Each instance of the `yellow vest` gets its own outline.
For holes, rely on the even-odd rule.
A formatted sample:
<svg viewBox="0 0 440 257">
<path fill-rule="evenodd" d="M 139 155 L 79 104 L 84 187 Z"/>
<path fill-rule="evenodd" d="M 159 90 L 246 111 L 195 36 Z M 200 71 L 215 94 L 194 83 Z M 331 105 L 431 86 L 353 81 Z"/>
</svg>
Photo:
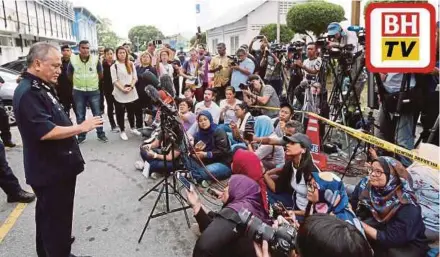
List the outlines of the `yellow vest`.
<svg viewBox="0 0 440 257">
<path fill-rule="evenodd" d="M 73 76 L 73 88 L 77 90 L 84 91 L 94 91 L 99 90 L 99 78 L 97 69 L 97 65 L 99 60 L 97 56 L 90 56 L 86 63 L 81 60 L 79 55 L 71 55 L 70 62 L 74 69 Z"/>
</svg>

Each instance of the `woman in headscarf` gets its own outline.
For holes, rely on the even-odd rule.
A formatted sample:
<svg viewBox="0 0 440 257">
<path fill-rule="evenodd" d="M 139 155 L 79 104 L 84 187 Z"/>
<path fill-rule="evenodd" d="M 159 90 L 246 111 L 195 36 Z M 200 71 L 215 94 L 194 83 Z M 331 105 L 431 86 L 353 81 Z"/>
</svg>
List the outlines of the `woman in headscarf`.
<svg viewBox="0 0 440 257">
<path fill-rule="evenodd" d="M 353 211 L 351 209 L 349 203 L 349 199 L 346 192 L 344 184 L 340 178 L 331 172 L 313 172 L 312 177 L 307 184 L 307 197 L 314 213 L 323 213 L 335 215 L 336 217 L 349 223 L 354 226 L 364 235 L 363 227 Z"/>
<path fill-rule="evenodd" d="M 269 213 L 269 206 L 267 196 L 267 187 L 264 181 L 263 176 L 263 165 L 258 157 L 255 153 L 242 149 L 238 149 L 234 152 L 231 166 L 232 170 L 232 174 L 240 174 L 245 175 L 257 182 L 260 186 L 264 209 Z"/>
<path fill-rule="evenodd" d="M 201 182 L 214 179 L 211 177 L 213 176 L 217 179 L 223 179 L 228 178 L 231 174 L 230 164 L 232 159 L 229 141 L 225 131 L 221 129 L 217 129 L 217 124 L 214 123 L 212 116 L 209 111 L 205 110 L 199 113 L 197 117 L 197 121 L 199 129 L 194 138 L 194 148 L 195 152 L 190 160 L 186 159 L 186 165 L 189 170 L 191 170 L 193 178 L 204 186 L 207 184 Z M 203 162 L 204 166 L 200 164 L 199 159 Z M 206 171 L 210 173 L 209 175 Z"/>
<path fill-rule="evenodd" d="M 361 180 L 353 194 L 351 204 L 358 210 L 357 214 L 363 220 L 362 225 L 375 253 L 375 257 L 420 257 L 425 256 L 428 249 L 424 233 L 425 229 L 421 214 L 421 209 L 417 201 L 416 196 L 410 184 L 413 181 L 407 171 L 400 162 L 390 157 L 379 157 L 372 162 L 369 176 Z M 364 209 L 363 215 L 359 215 L 362 208 Z"/>
<path fill-rule="evenodd" d="M 249 151 L 255 151 L 255 153 L 263 163 L 265 169 L 268 170 L 272 169 L 278 166 L 278 165 L 283 166 L 284 164 L 284 150 L 282 146 L 268 145 L 262 145 L 257 143 L 253 145 L 248 144 Z M 277 138 L 276 134 L 274 133 L 274 129 L 272 121 L 268 116 L 259 116 L 255 118 L 254 129 L 254 135 L 259 138 L 268 137 Z"/>
<path fill-rule="evenodd" d="M 218 197 L 224 204 L 222 209 L 217 213 L 207 213 L 201 203 L 197 194 L 193 189 L 187 192 L 188 201 L 192 208 L 201 233 L 200 237 L 197 241 L 193 253 L 193 257 L 207 256 L 228 257 L 256 256 L 252 240 L 236 232 L 237 225 L 241 224 L 241 220 L 238 213 L 243 209 L 246 209 L 264 222 L 270 224 L 270 220 L 263 206 L 260 186 L 250 178 L 244 175 L 232 175 L 224 192 L 219 193 Z"/>
</svg>

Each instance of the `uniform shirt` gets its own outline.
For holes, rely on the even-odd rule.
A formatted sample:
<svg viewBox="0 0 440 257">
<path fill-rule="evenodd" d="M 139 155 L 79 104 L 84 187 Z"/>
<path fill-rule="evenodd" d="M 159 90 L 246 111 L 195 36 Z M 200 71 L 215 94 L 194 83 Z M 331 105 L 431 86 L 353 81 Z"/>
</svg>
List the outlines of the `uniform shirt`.
<svg viewBox="0 0 440 257">
<path fill-rule="evenodd" d="M 77 143 L 76 137 L 72 137 L 59 140 L 41 140 L 41 138 L 57 126 L 72 126 L 72 122 L 64 111 L 55 94 L 54 90 L 38 77 L 26 72 L 23 77 L 14 93 L 13 106 L 18 128 L 22 137 L 23 145 L 24 166 L 27 183 L 33 186 L 46 186 L 55 184 L 62 180 L 74 177 L 84 170 L 84 161 Z"/>
</svg>

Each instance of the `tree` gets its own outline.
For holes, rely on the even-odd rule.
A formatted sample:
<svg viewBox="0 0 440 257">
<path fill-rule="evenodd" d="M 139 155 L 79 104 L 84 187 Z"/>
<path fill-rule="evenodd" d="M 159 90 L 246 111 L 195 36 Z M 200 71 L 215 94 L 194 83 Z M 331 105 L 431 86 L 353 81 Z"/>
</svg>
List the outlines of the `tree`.
<svg viewBox="0 0 440 257">
<path fill-rule="evenodd" d="M 265 35 L 269 41 L 269 42 L 273 42 L 277 37 L 277 24 L 269 24 L 265 26 L 260 30 L 260 35 Z M 287 43 L 291 41 L 294 36 L 294 32 L 286 25 L 280 25 L 280 39 L 281 43 Z"/>
<path fill-rule="evenodd" d="M 308 32 L 312 32 L 317 37 L 321 36 L 322 34 L 326 32 L 328 24 L 332 22 L 340 22 L 345 19 L 344 17 L 345 13 L 343 7 L 339 5 L 323 1 L 310 1 L 310 2 L 299 4 L 293 5 L 288 12 L 286 19 L 287 24 L 290 29 L 298 33 L 305 34 L 309 35 Z"/>
<path fill-rule="evenodd" d="M 102 22 L 97 24 L 97 32 L 98 44 L 101 46 L 115 48 L 120 44 L 121 38 L 119 38 L 115 32 L 111 30 L 111 20 L 107 18 L 100 18 L 99 16 L 99 20 Z"/>
<path fill-rule="evenodd" d="M 162 39 L 165 37 L 164 36 L 161 31 L 154 26 L 139 25 L 139 26 L 132 27 L 129 31 L 128 36 L 129 40 L 131 41 L 133 45 L 135 45 L 139 42 L 139 46 L 143 45 L 149 42 L 149 41 Z"/>
<path fill-rule="evenodd" d="M 206 36 L 206 32 L 202 32 L 201 35 L 201 41 L 200 39 L 199 44 L 201 43 L 202 44 L 206 44 L 207 42 Z M 193 36 L 190 40 L 190 44 L 191 46 L 195 43 L 196 37 L 197 36 Z"/>
</svg>

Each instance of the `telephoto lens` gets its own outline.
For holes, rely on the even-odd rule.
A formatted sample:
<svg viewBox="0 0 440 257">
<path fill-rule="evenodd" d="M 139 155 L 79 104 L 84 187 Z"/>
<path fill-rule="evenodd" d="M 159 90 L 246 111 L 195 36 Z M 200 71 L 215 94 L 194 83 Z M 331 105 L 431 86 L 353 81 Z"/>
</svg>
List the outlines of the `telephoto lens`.
<svg viewBox="0 0 440 257">
<path fill-rule="evenodd" d="M 273 228 L 269 225 L 265 223 L 260 219 L 252 214 L 249 210 L 243 208 L 240 210 L 239 215 L 241 222 L 237 230 L 245 236 L 260 244 L 264 240 L 268 242 L 272 256 L 277 257 L 283 257 L 290 256 L 291 252 L 295 249 L 295 245 L 296 241 L 297 231 L 295 227 L 289 224 L 282 224 L 277 228 Z"/>
</svg>

